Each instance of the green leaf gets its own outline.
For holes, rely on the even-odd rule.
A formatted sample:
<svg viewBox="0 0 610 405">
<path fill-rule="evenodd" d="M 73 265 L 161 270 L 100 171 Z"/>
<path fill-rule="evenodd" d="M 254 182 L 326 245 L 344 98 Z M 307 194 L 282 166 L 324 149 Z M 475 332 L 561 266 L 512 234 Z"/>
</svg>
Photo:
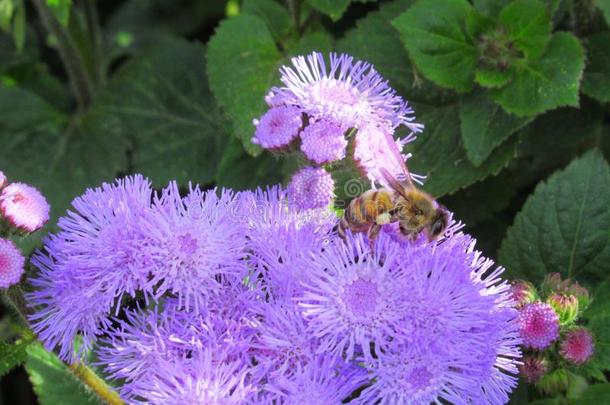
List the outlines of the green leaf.
<svg viewBox="0 0 610 405">
<path fill-rule="evenodd" d="M 466 30 L 466 26 L 476 13 L 471 5 L 465 0 L 421 0 L 397 18 L 393 20 L 393 24 L 399 31 L 403 42 L 413 62 L 424 76 L 441 86 L 451 88 L 461 92 L 471 91 L 473 85 L 474 69 L 477 61 L 478 51 L 471 36 Z"/>
<path fill-rule="evenodd" d="M 517 67 L 515 77 L 506 87 L 491 91 L 492 98 L 497 102 L 508 112 L 521 116 L 533 116 L 548 110 L 567 105 L 577 106 L 579 101 L 578 92 L 584 65 L 584 51 L 577 38 L 570 33 L 560 32 L 553 36 L 543 56 L 539 59 Z"/>
<path fill-rule="evenodd" d="M 60 361 L 54 354 L 45 350 L 39 343 L 28 346 L 27 353 L 26 369 L 35 392 L 41 405 L 66 405 L 89 404 L 102 404 L 103 402 L 94 394 L 88 391 L 76 378 L 70 371 L 65 364 Z"/>
<path fill-rule="evenodd" d="M 559 272 L 565 277 L 586 277 L 590 280 L 598 280 L 606 277 L 607 264 L 610 259 L 610 212 L 608 208 L 610 201 L 610 169 L 599 151 L 593 151 L 574 161 L 565 169 L 554 174 L 546 181 L 539 184 L 516 217 L 504 240 L 499 254 L 501 263 L 509 269 L 509 274 L 524 277 L 532 282 L 541 281 L 547 272 Z"/>
<path fill-rule="evenodd" d="M 264 101 L 264 97 L 272 84 L 279 80 L 277 70 L 281 56 L 264 21 L 257 17 L 250 15 L 241 15 L 222 22 L 209 43 L 207 54 L 207 69 L 210 86 L 217 100 L 233 123 L 235 135 L 242 141 L 247 151 L 251 154 L 256 155 L 262 150 L 251 143 L 251 138 L 254 132 L 253 119 L 259 117 L 267 108 Z"/>
<path fill-rule="evenodd" d="M 585 317 L 591 319 L 597 317 L 604 316 L 610 314 L 610 281 L 604 281 L 604 282 L 596 286 L 595 290 L 593 294 L 593 298 L 591 302 L 587 308 L 584 314 Z"/>
<path fill-rule="evenodd" d="M 545 4 L 537 0 L 516 0 L 505 7 L 500 14 L 499 21 L 508 31 L 507 35 L 514 44 L 517 49 L 523 52 L 528 59 L 534 59 L 540 56 L 543 52 L 551 37 L 552 26 L 550 16 Z"/>
<path fill-rule="evenodd" d="M 67 127 L 68 119 L 39 97 L 29 92 L 16 87 L 6 88 L 0 86 L 0 145 L 0 166 L 10 179 L 25 182 L 39 188 L 49 201 L 55 215 L 63 212 L 73 198 L 83 192 L 88 187 L 99 184 L 102 180 L 111 181 L 117 173 L 126 169 L 126 152 L 128 143 L 122 134 L 113 129 L 112 122 L 100 118 L 95 109 Z"/>
<path fill-rule="evenodd" d="M 596 368 L 601 372 L 610 370 L 610 314 L 606 313 L 592 318 L 587 325 L 591 332 L 594 338 L 594 352 L 593 357 L 589 360 L 590 366 Z"/>
<path fill-rule="evenodd" d="M 133 169 L 151 178 L 156 185 L 163 185 L 174 179 L 183 184 L 191 180 L 196 183 L 207 184 L 212 182 L 225 144 L 230 135 L 228 124 L 223 118 L 207 85 L 205 66 L 205 48 L 200 44 L 174 39 L 165 39 L 148 51 L 136 57 L 115 75 L 105 92 L 99 97 L 94 111 L 99 112 L 101 124 L 129 139 L 133 139 Z"/>
<path fill-rule="evenodd" d="M 315 9 L 331 17 L 332 21 L 338 21 L 345 12 L 349 6 L 350 0 L 307 0 L 308 4 Z"/>
<path fill-rule="evenodd" d="M 584 73 L 582 85 L 582 92 L 602 102 L 610 102 L 610 32 L 604 31 L 588 38 L 587 43 L 587 56 L 588 62 Z"/>
<path fill-rule="evenodd" d="M 274 0 L 245 0 L 241 7 L 241 12 L 244 14 L 250 14 L 258 17 L 264 20 L 269 30 L 272 34 L 276 41 L 280 42 L 293 31 L 293 29 L 290 15 L 287 9 Z"/>
<path fill-rule="evenodd" d="M 333 39 L 326 31 L 315 31 L 304 35 L 288 51 L 288 56 L 290 57 L 309 54 L 314 51 L 324 53 L 322 54 L 327 54 L 333 50 Z"/>
<path fill-rule="evenodd" d="M 591 385 L 585 389 L 581 396 L 569 402 L 572 405 L 598 405 L 607 403 L 607 402 L 610 397 L 610 383 L 603 384 L 597 384 Z"/>
<path fill-rule="evenodd" d="M 601 10 L 608 26 L 610 26 L 610 0 L 595 0 L 595 4 L 599 10 Z"/>
<path fill-rule="evenodd" d="M 417 76 L 397 31 L 390 23 L 391 18 L 405 11 L 414 2 L 411 0 L 401 0 L 381 5 L 378 11 L 369 13 L 363 18 L 356 22 L 356 27 L 348 31 L 338 42 L 336 48 L 338 52 L 344 52 L 362 60 L 369 61 L 382 76 L 389 81 L 391 86 L 411 102 L 418 101 L 430 104 L 441 104 L 453 100 L 454 96 L 452 91 L 441 89 L 429 81 Z"/>
<path fill-rule="evenodd" d="M 460 100 L 460 115 L 462 139 L 468 157 L 473 164 L 478 167 L 484 162 L 494 149 L 504 142 L 508 137 L 530 122 L 532 118 L 517 117 L 502 110 L 499 105 L 491 101 L 487 93 L 481 89 L 462 96 Z"/>
<path fill-rule="evenodd" d="M 491 88 L 496 88 L 501 87 L 505 85 L 512 79 L 514 73 L 513 69 L 499 70 L 488 68 L 482 68 L 476 70 L 475 75 L 475 81 L 480 85 L 484 87 Z"/>
<path fill-rule="evenodd" d="M 46 0 L 47 4 L 52 12 L 60 23 L 65 27 L 67 27 L 69 22 L 71 5 L 72 1 L 70 0 Z"/>
<path fill-rule="evenodd" d="M 426 126 L 425 134 L 419 137 L 414 143 L 407 145 L 405 150 L 412 153 L 414 157 L 409 161 L 409 168 L 415 173 L 429 176 L 424 185 L 424 189 L 436 197 L 452 193 L 490 175 L 498 173 L 515 156 L 515 150 L 518 139 L 516 137 L 506 142 L 490 155 L 488 159 L 476 168 L 468 159 L 461 143 L 459 112 L 456 105 L 441 107 L 436 107 L 420 115 L 418 120 Z"/>
<path fill-rule="evenodd" d="M 6 374 L 14 368 L 22 364 L 27 359 L 27 348 L 32 343 L 32 339 L 26 339 L 21 339 L 11 344 L 0 341 L 0 377 Z"/>
<path fill-rule="evenodd" d="M 282 161 L 266 152 L 257 157 L 253 157 L 247 154 L 239 142 L 233 139 L 225 150 L 220 163 L 216 179 L 217 186 L 228 187 L 237 190 L 251 189 L 282 182 Z"/>
</svg>

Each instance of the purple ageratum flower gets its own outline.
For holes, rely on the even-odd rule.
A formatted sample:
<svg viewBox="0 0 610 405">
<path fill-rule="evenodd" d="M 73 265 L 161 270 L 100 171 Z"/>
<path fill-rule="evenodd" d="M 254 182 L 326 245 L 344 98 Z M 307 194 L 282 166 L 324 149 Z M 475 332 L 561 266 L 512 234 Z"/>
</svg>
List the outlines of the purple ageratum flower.
<svg viewBox="0 0 610 405">
<path fill-rule="evenodd" d="M 407 104 L 388 84 L 369 63 L 355 60 L 350 56 L 343 54 L 330 53 L 330 64 L 328 69 L 323 54 L 315 52 L 306 56 L 298 56 L 291 59 L 293 67 L 283 66 L 280 70 L 285 87 L 273 88 L 266 99 L 273 105 L 286 105 L 298 107 L 313 119 L 328 118 L 348 127 L 360 127 L 366 123 L 384 123 L 394 127 L 406 124 L 413 132 L 421 131 L 421 126 L 413 122 L 412 111 Z"/>
<path fill-rule="evenodd" d="M 190 359 L 184 358 L 178 361 L 160 361 L 157 368 L 151 371 L 150 375 L 133 387 L 131 403 L 168 405 L 179 404 L 224 405 L 240 405 L 249 402 L 255 393 L 255 388 L 249 380 L 248 368 L 239 362 L 222 360 L 223 354 L 213 349 L 205 348 L 192 354 Z"/>
<path fill-rule="evenodd" d="M 182 362 L 186 368 L 194 354 L 204 348 L 216 350 L 223 353 L 222 361 L 239 362 L 245 365 L 250 361 L 247 354 L 250 350 L 252 340 L 256 332 L 256 320 L 252 309 L 255 305 L 254 296 L 243 286 L 238 290 L 229 291 L 220 299 L 215 301 L 207 314 L 197 314 L 180 309 L 176 299 L 171 299 L 164 303 L 162 311 L 159 307 L 149 311 L 126 311 L 126 321 L 117 321 L 118 326 L 108 329 L 98 351 L 98 362 L 113 379 L 124 380 L 124 385 L 119 389 L 123 398 L 133 398 L 138 386 L 167 361 L 172 362 Z"/>
<path fill-rule="evenodd" d="M 25 259 L 19 250 L 12 241 L 0 238 L 0 289 L 9 287 L 18 283 L 24 272 Z"/>
<path fill-rule="evenodd" d="M 559 336 L 559 319 L 557 314 L 550 305 L 540 302 L 533 303 L 524 305 L 521 309 L 519 315 L 519 324 L 521 337 L 525 346 L 540 350 L 544 349 L 554 342 Z"/>
<path fill-rule="evenodd" d="M 331 121 L 325 120 L 320 120 L 309 124 L 301 134 L 301 149 L 307 158 L 319 165 L 333 162 L 344 158 L 346 148 L 348 143 L 344 136 L 345 128 Z"/>
<path fill-rule="evenodd" d="M 322 168 L 306 167 L 294 173 L 288 186 L 288 195 L 293 208 L 304 210 L 309 209 L 315 209 L 328 207 L 334 198 L 334 181 L 329 173 Z"/>
<path fill-rule="evenodd" d="M 426 404 L 443 400 L 453 403 L 483 403 L 500 404 L 508 401 L 508 395 L 516 385 L 516 360 L 520 357 L 517 315 L 509 295 L 510 286 L 499 278 L 502 268 L 491 271 L 492 261 L 484 258 L 474 250 L 474 240 L 458 232 L 436 243 L 419 242 L 402 244 L 395 254 L 385 256 L 385 260 L 391 259 L 391 273 L 406 274 L 395 284 L 403 291 L 401 307 L 390 305 L 401 313 L 390 343 L 380 347 L 375 360 L 365 360 L 375 382 L 361 393 L 362 403 L 403 403 Z M 379 246 L 388 236 L 381 234 L 374 250 L 389 251 Z M 367 255 L 358 255 L 358 263 L 370 261 Z"/>
<path fill-rule="evenodd" d="M 4 217 L 10 224 L 17 228 L 30 233 L 42 228 L 49 219 L 50 207 L 45 198 L 36 188 L 22 183 L 13 183 L 3 188 L 0 197 L 0 216 Z"/>
<path fill-rule="evenodd" d="M 144 255 L 151 258 L 154 264 L 150 282 L 155 288 L 156 297 L 169 292 L 177 296 L 180 304 L 197 312 L 205 309 L 212 295 L 217 294 L 223 289 L 232 284 L 240 284 L 246 275 L 247 270 L 242 260 L 245 246 L 245 229 L 238 211 L 238 198 L 230 191 L 222 190 L 219 197 L 216 190 L 202 192 L 198 187 L 192 188 L 186 197 L 181 197 L 176 183 L 172 182 L 154 202 L 149 218 L 144 228 L 150 244 L 141 247 Z"/>
<path fill-rule="evenodd" d="M 380 170 L 385 169 L 397 179 L 402 180 L 406 179 L 403 162 L 408 159 L 411 155 L 404 155 L 399 152 L 400 160 L 388 145 L 388 139 L 392 139 L 395 142 L 397 151 L 402 151 L 404 145 L 415 140 L 416 136 L 412 134 L 405 138 L 395 140 L 392 136 L 393 129 L 387 126 L 371 125 L 366 125 L 359 129 L 355 134 L 354 151 L 354 160 L 362 172 L 373 182 L 385 184 L 385 179 Z M 410 173 L 412 180 L 421 183 L 425 176 Z"/>
<path fill-rule="evenodd" d="M 272 380 L 265 386 L 266 391 L 256 403 L 315 405 L 323 404 L 334 405 L 339 405 L 355 391 L 369 382 L 368 374 L 364 368 L 350 362 L 346 362 L 333 356 L 325 355 L 318 355 L 305 365 L 298 364 L 293 374 L 281 376 Z M 356 403 L 359 401 L 352 401 L 349 403 Z"/>
<path fill-rule="evenodd" d="M 254 192 L 241 193 L 241 197 L 245 219 L 248 224 L 248 263 L 255 275 L 251 279 L 259 282 L 271 302 L 278 302 L 287 307 L 294 306 L 294 299 L 302 290 L 301 282 L 304 274 L 302 262 L 309 260 L 310 255 L 321 251 L 326 244 L 332 230 L 336 224 L 337 218 L 329 209 L 305 210 L 290 209 L 287 191 L 277 187 L 273 187 L 264 191 L 259 189 Z"/>
<path fill-rule="evenodd" d="M 372 359 L 371 344 L 375 346 L 377 350 L 384 347 L 391 339 L 396 337 L 406 310 L 404 293 L 407 283 L 405 279 L 406 275 L 396 267 L 396 258 L 400 256 L 401 247 L 382 234 L 378 239 L 375 251 L 371 252 L 369 245 L 360 233 L 353 236 L 349 235 L 345 242 L 338 238 L 321 252 L 311 256 L 308 263 L 304 263 L 307 276 L 304 282 L 304 293 L 298 300 L 303 314 L 309 323 L 308 332 L 320 338 L 320 352 L 341 356 L 345 353 L 349 359 L 358 351 L 362 350 L 366 359 Z"/>
<path fill-rule="evenodd" d="M 252 143 L 259 145 L 266 149 L 280 149 L 289 145 L 298 135 L 302 124 L 301 112 L 297 107 L 279 106 L 270 109 L 258 120 L 253 120 L 256 127 L 255 135 L 252 139 Z"/>
<path fill-rule="evenodd" d="M 41 272 L 30 280 L 35 290 L 25 296 L 30 305 L 38 310 L 29 317 L 33 328 L 48 349 L 58 348 L 61 359 L 75 361 L 74 338 L 79 333 L 83 336 L 80 354 L 90 349 L 96 336 L 109 324 L 108 315 L 124 294 L 135 296 L 136 291 L 143 291 L 146 298 L 152 293 L 150 257 L 141 254 L 142 247 L 146 245 L 147 237 L 141 230 L 141 219 L 149 213 L 152 190 L 150 182 L 138 175 L 88 190 L 72 202 L 73 211 L 69 211 L 58 222 L 59 233 L 46 238 L 44 249 L 35 253 L 31 261 Z"/>
</svg>

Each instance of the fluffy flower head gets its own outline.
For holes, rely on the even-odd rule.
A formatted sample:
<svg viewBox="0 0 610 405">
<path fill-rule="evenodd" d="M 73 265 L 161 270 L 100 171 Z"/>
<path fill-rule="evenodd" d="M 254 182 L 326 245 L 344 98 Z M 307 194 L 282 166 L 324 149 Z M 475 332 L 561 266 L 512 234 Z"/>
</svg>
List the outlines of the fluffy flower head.
<svg viewBox="0 0 610 405">
<path fill-rule="evenodd" d="M 547 373 L 548 369 L 548 362 L 545 358 L 537 356 L 529 356 L 524 358 L 521 365 L 519 365 L 520 374 L 530 383 L 535 383 Z"/>
<path fill-rule="evenodd" d="M 252 142 L 266 149 L 279 149 L 287 146 L 297 137 L 302 124 L 301 112 L 298 108 L 285 106 L 280 106 L 269 109 L 259 120 L 255 120 L 256 130 Z"/>
<path fill-rule="evenodd" d="M 520 333 L 525 346 L 540 350 L 545 349 L 559 337 L 559 319 L 556 313 L 550 305 L 540 302 L 535 302 L 530 304 L 527 304 L 520 309 L 519 320 Z"/>
<path fill-rule="evenodd" d="M 36 188 L 22 183 L 12 183 L 3 189 L 0 195 L 0 214 L 14 226 L 26 232 L 33 232 L 41 228 L 49 220 L 50 207 L 45 198 Z"/>
<path fill-rule="evenodd" d="M 25 260 L 19 249 L 14 244 L 12 241 L 0 238 L 0 288 L 7 288 L 18 283 L 24 271 Z"/>
<path fill-rule="evenodd" d="M 348 143 L 344 136 L 345 129 L 331 121 L 321 120 L 308 125 L 301 134 L 301 149 L 307 158 L 317 164 L 324 164 L 343 159 L 345 156 L 345 150 Z"/>
<path fill-rule="evenodd" d="M 294 174 L 288 186 L 288 196 L 291 203 L 298 209 L 314 209 L 327 207 L 332 201 L 334 197 L 334 182 L 330 174 L 322 168 L 309 167 L 305 167 Z"/>
<path fill-rule="evenodd" d="M 562 341 L 560 347 L 560 353 L 565 359 L 574 364 L 579 365 L 586 363 L 590 359 L 594 352 L 594 343 L 593 338 L 586 328 L 578 328 L 568 332 Z"/>
</svg>

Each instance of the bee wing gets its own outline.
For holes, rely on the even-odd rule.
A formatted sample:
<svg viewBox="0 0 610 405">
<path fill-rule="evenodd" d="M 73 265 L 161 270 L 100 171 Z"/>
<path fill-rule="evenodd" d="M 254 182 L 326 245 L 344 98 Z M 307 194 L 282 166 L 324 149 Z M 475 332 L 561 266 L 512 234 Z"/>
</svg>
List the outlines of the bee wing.
<svg viewBox="0 0 610 405">
<path fill-rule="evenodd" d="M 405 160 L 394 139 L 392 135 L 388 132 L 382 131 L 386 139 L 388 148 L 396 161 L 396 163 L 401 169 L 405 176 L 406 187 L 414 188 L 410 172 L 409 171 L 405 162 Z M 380 169 L 385 180 L 394 188 L 393 183 L 402 184 L 392 176 L 384 167 Z M 405 188 L 405 185 L 402 185 L 401 188 Z M 389 182 L 391 178 L 393 181 Z"/>
<path fill-rule="evenodd" d="M 406 195 L 406 189 L 405 184 L 397 180 L 390 172 L 381 166 L 380 170 L 383 176 L 389 187 L 398 193 L 406 199 L 410 198 Z"/>
</svg>

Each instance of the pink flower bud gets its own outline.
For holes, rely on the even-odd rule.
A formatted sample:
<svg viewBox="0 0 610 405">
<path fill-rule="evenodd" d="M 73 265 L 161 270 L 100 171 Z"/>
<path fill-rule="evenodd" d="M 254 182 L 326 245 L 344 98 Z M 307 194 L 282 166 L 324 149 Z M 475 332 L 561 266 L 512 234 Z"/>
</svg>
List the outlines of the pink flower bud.
<svg viewBox="0 0 610 405">
<path fill-rule="evenodd" d="M 13 226 L 27 232 L 33 232 L 41 228 L 49 220 L 50 207 L 45 198 L 36 188 L 22 183 L 12 183 L 3 189 L 0 195 L 0 214 Z"/>
<path fill-rule="evenodd" d="M 579 365 L 586 363 L 590 359 L 594 352 L 594 345 L 593 338 L 586 328 L 577 328 L 567 333 L 560 345 L 560 353 L 565 359 L 571 363 Z"/>
<path fill-rule="evenodd" d="M 568 325 L 572 323 L 577 319 L 579 311 L 579 302 L 576 296 L 566 294 L 554 293 L 547 299 L 547 303 L 553 308 L 558 315 L 560 325 Z"/>
<path fill-rule="evenodd" d="M 519 367 L 520 374 L 525 378 L 527 382 L 531 383 L 535 383 L 547 373 L 548 369 L 548 363 L 547 359 L 539 356 L 528 356 L 523 359 L 523 363 Z"/>
<path fill-rule="evenodd" d="M 518 319 L 520 330 L 520 334 L 522 338 L 524 346 L 540 350 L 545 349 L 559 337 L 559 320 L 557 314 L 550 305 L 540 302 L 533 303 L 524 305 L 520 312 Z"/>
<path fill-rule="evenodd" d="M 522 280 L 516 280 L 511 286 L 510 291 L 511 297 L 515 303 L 516 307 L 520 308 L 521 307 L 526 304 L 534 302 L 538 297 L 537 291 L 533 285 L 529 282 Z"/>
<path fill-rule="evenodd" d="M 14 244 L 12 241 L 0 238 L 0 288 L 7 288 L 18 283 L 24 271 L 25 260 L 18 248 Z"/>
</svg>

